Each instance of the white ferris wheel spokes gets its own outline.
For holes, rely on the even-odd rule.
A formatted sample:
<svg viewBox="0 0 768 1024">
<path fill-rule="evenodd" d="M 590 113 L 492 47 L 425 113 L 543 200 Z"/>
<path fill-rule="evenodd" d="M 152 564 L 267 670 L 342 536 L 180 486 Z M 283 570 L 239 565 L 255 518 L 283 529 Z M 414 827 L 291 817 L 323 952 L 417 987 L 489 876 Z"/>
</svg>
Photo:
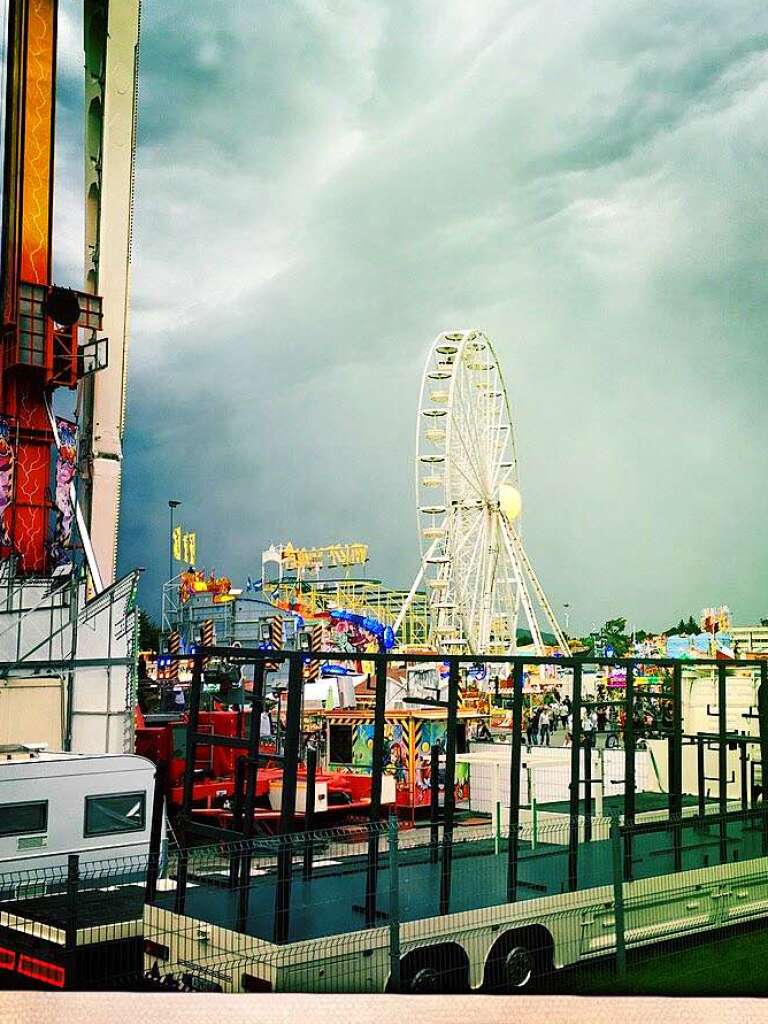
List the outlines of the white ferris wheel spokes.
<svg viewBox="0 0 768 1024">
<path fill-rule="evenodd" d="M 422 565 L 408 599 L 423 581 L 428 594 L 432 641 L 440 650 L 479 653 L 510 653 L 516 648 L 518 618 L 521 607 L 537 651 L 544 647 L 529 589 L 530 585 L 560 647 L 568 654 L 568 646 L 524 551 L 516 524 L 521 508 L 513 427 L 504 381 L 492 343 L 481 331 L 446 332 L 438 336 L 429 351 L 422 379 L 416 435 L 416 477 L 417 513 Z"/>
</svg>

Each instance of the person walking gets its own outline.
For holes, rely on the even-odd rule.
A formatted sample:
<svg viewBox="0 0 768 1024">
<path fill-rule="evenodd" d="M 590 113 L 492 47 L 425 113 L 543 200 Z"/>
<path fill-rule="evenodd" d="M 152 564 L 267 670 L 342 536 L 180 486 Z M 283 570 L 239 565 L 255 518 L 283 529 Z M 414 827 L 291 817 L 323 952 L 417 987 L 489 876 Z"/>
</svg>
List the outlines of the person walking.
<svg viewBox="0 0 768 1024">
<path fill-rule="evenodd" d="M 550 747 L 550 716 L 546 707 L 543 707 L 539 716 L 539 746 L 545 746 Z"/>
<path fill-rule="evenodd" d="M 533 740 L 534 731 L 534 727 L 532 715 L 528 712 L 524 717 L 523 726 L 526 736 L 526 740 L 527 752 L 530 753 Z"/>
<path fill-rule="evenodd" d="M 601 705 L 597 712 L 597 729 L 599 733 L 604 733 L 606 728 L 607 716 L 608 718 L 606 705 Z"/>
<path fill-rule="evenodd" d="M 582 732 L 584 737 L 584 741 L 586 748 L 591 750 L 594 744 L 595 728 L 595 723 L 593 720 L 592 715 L 585 714 L 581 724 Z"/>
</svg>

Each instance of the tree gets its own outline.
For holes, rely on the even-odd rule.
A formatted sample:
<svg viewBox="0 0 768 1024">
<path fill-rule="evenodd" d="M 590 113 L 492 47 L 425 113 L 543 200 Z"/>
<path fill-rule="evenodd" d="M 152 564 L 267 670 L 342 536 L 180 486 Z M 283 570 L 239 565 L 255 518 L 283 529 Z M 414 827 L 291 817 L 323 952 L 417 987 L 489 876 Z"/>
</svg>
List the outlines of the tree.
<svg viewBox="0 0 768 1024">
<path fill-rule="evenodd" d="M 160 628 L 143 609 L 139 609 L 139 648 L 143 651 L 152 651 L 156 653 L 159 651 L 160 632 Z"/>
<path fill-rule="evenodd" d="M 694 635 L 700 633 L 700 628 L 698 623 L 691 614 L 687 622 L 682 617 L 676 626 L 672 626 L 665 630 L 662 635 L 666 636 L 677 635 Z"/>
<path fill-rule="evenodd" d="M 597 633 L 597 646 L 603 650 L 609 648 L 614 652 L 610 656 L 623 657 L 628 653 L 630 645 L 630 638 L 626 633 L 627 618 L 618 617 L 607 621 Z M 590 657 L 595 657 L 596 637 L 593 633 L 580 639 L 580 643 L 584 649 L 583 656 Z"/>
<path fill-rule="evenodd" d="M 626 655 L 630 646 L 630 639 L 626 632 L 626 628 L 627 622 L 626 618 L 621 617 L 616 619 L 607 620 L 602 629 L 601 634 L 606 648 L 612 648 L 615 656 L 622 657 Z"/>
</svg>

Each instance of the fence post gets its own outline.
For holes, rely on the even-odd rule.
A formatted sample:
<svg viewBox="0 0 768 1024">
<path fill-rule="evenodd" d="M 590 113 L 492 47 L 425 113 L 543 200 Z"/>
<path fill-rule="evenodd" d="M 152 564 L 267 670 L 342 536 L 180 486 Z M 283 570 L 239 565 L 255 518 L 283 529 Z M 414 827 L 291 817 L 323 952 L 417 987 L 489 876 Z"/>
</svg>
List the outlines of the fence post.
<svg viewBox="0 0 768 1024">
<path fill-rule="evenodd" d="M 69 854 L 66 887 L 66 913 L 65 936 L 65 948 L 68 959 L 67 975 L 70 988 L 76 986 L 77 950 L 77 907 L 79 891 L 80 874 L 79 869 L 79 854 Z"/>
<path fill-rule="evenodd" d="M 578 661 L 573 668 L 573 679 L 571 712 L 572 722 L 569 809 L 568 887 L 569 891 L 575 891 L 578 887 L 579 818 L 580 802 L 580 773 L 582 736 L 581 723 L 582 693 L 582 665 Z"/>
<path fill-rule="evenodd" d="M 161 858 L 162 830 L 165 802 L 165 765 L 161 763 L 156 766 L 153 798 L 149 852 L 147 868 L 145 901 L 150 904 L 156 897 L 157 887 Z"/>
<path fill-rule="evenodd" d="M 242 829 L 243 809 L 243 792 L 245 784 L 245 779 L 247 758 L 243 755 L 239 755 L 235 761 L 234 790 L 231 803 L 232 811 L 232 826 L 233 832 L 240 833 Z M 231 889 L 237 889 L 240 884 L 240 870 L 242 849 L 243 843 L 238 843 L 236 849 L 233 843 L 230 853 L 229 884 Z"/>
<path fill-rule="evenodd" d="M 430 863 L 437 863 L 438 859 L 439 839 L 439 789 L 440 747 L 433 743 L 430 754 Z"/>
<path fill-rule="evenodd" d="M 453 837 L 455 804 L 455 761 L 457 745 L 457 722 L 459 679 L 459 662 L 453 657 L 449 663 L 448 703 L 446 729 L 446 763 L 443 808 L 443 843 L 441 869 L 440 914 L 448 914 L 450 905 L 452 869 Z"/>
<path fill-rule="evenodd" d="M 303 682 L 303 657 L 301 652 L 291 652 L 289 659 L 288 699 L 286 713 L 286 727 L 283 754 L 283 768 L 279 839 L 273 937 L 274 944 L 283 944 L 288 940 L 290 929 L 290 906 L 292 871 L 292 834 L 295 828 L 295 812 Z"/>
<path fill-rule="evenodd" d="M 678 661 L 673 668 L 672 691 L 672 733 L 669 740 L 668 756 L 669 774 L 669 817 L 673 823 L 672 828 L 674 871 L 682 870 L 682 846 L 683 840 L 682 817 L 683 738 L 682 715 L 682 666 Z"/>
<path fill-rule="evenodd" d="M 612 856 L 615 928 L 616 938 L 616 967 L 619 977 L 624 979 L 626 975 L 625 919 L 624 914 L 623 879 L 623 853 L 620 827 L 618 814 L 613 814 L 611 818 L 610 834 L 611 838 Z"/>
<path fill-rule="evenodd" d="M 385 714 L 387 682 L 387 662 L 385 657 L 380 654 L 375 658 L 375 685 L 374 726 L 371 774 L 371 800 L 370 807 L 365 902 L 366 924 L 371 927 L 376 921 L 376 904 L 378 883 L 382 782 L 384 752 Z"/>
<path fill-rule="evenodd" d="M 398 859 L 398 824 L 396 816 L 391 816 L 389 820 L 388 835 L 389 861 L 389 929 L 390 983 L 390 991 L 396 993 L 400 991 L 400 937 Z"/>
<path fill-rule="evenodd" d="M 760 745 L 761 784 L 760 782 L 762 806 L 761 822 L 762 826 L 762 852 L 764 856 L 768 851 L 768 802 L 765 789 L 768 778 L 768 662 L 762 661 L 760 665 L 760 681 L 758 689 L 758 718 Z"/>
<path fill-rule="evenodd" d="M 306 775 L 304 848 L 303 869 L 303 877 L 306 881 L 311 879 L 313 871 L 314 843 L 313 839 L 315 799 L 317 751 L 314 746 L 308 745 L 306 751 Z"/>
<path fill-rule="evenodd" d="M 513 705 L 510 762 L 507 883 L 507 902 L 514 902 L 517 897 L 520 788 L 523 689 L 524 681 L 524 661 L 515 660 L 513 672 Z"/>
<path fill-rule="evenodd" d="M 633 866 L 632 833 L 631 828 L 635 822 L 635 774 L 636 764 L 634 670 L 633 664 L 628 664 L 626 670 L 625 693 L 625 716 L 624 745 L 625 749 L 624 768 L 625 783 L 624 788 L 624 824 L 630 828 L 625 829 L 624 874 L 627 881 L 632 880 Z"/>
<path fill-rule="evenodd" d="M 727 760 L 728 751 L 726 738 L 727 734 L 727 680 L 726 673 L 727 667 L 725 663 L 717 664 L 718 690 L 718 780 L 719 822 L 719 851 L 720 863 L 727 863 L 728 859 L 727 804 L 728 795 Z"/>
</svg>

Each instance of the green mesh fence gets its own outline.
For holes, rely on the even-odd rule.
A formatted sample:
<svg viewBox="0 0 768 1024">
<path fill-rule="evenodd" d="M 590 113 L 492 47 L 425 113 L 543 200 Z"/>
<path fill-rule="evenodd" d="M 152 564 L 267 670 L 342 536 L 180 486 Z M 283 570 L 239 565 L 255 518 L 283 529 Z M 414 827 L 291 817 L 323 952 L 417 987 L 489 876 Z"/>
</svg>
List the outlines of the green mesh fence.
<svg viewBox="0 0 768 1024">
<path fill-rule="evenodd" d="M 729 962 L 728 943 L 739 943 L 747 931 L 756 942 L 768 916 L 768 860 L 765 856 L 765 814 L 758 810 L 644 821 L 626 828 L 618 818 L 570 818 L 564 814 L 520 827 L 513 847 L 490 818 L 470 826 L 456 824 L 452 841 L 441 832 L 436 843 L 430 829 L 364 825 L 169 851 L 163 858 L 70 859 L 43 869 L 0 875 L 0 953 L 7 961 L 1 982 L 10 987 L 31 980 L 17 968 L 35 959 L 55 980 L 55 987 L 224 991 L 402 992 L 627 992 L 658 991 L 658 978 L 667 978 L 672 991 L 696 990 L 698 976 L 711 985 Z M 733 981 L 733 966 L 722 979 L 725 992 Z M 690 960 L 688 975 L 679 966 Z"/>
</svg>

